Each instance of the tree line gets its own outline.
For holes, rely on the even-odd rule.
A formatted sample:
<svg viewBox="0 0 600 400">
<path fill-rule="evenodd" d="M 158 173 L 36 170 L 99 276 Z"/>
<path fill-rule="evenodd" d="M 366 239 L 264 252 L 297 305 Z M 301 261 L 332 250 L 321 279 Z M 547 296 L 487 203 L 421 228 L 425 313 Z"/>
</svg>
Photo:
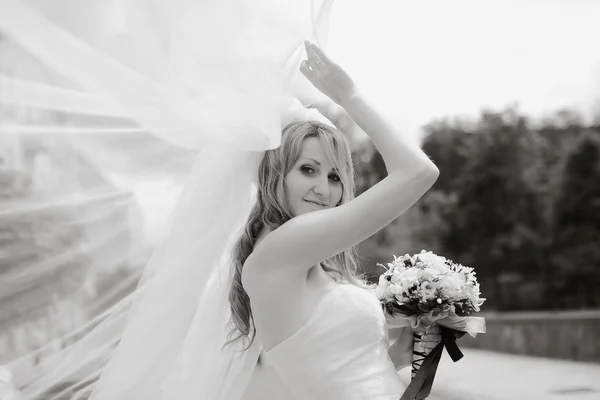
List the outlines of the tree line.
<svg viewBox="0 0 600 400">
<path fill-rule="evenodd" d="M 595 289 L 600 283 L 600 116 L 594 123 L 585 123 L 575 111 L 563 110 L 541 121 L 534 121 L 512 106 L 500 111 L 483 111 L 477 119 L 446 118 L 434 121 L 424 127 L 425 138 L 422 147 L 441 172 L 438 181 L 422 199 L 401 217 L 359 247 L 365 269 L 374 280 L 382 270 L 374 264 L 387 262 L 395 254 L 415 253 L 427 249 L 476 269 L 488 310 L 563 309 L 600 307 L 600 294 Z M 385 167 L 380 155 L 372 145 L 362 152 L 373 152 L 366 162 L 358 163 L 360 193 L 385 176 Z"/>
</svg>

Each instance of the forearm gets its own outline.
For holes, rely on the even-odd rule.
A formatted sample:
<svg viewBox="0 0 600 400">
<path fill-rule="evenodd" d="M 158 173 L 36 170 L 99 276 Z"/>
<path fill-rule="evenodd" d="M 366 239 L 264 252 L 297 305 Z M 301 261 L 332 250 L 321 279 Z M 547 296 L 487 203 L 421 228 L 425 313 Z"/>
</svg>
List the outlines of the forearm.
<svg viewBox="0 0 600 400">
<path fill-rule="evenodd" d="M 424 152 L 413 142 L 409 140 L 378 112 L 372 104 L 361 95 L 356 95 L 341 105 L 354 122 L 367 133 L 374 143 L 383 158 L 388 174 L 392 174 L 398 172 L 405 174 L 413 174 L 417 175 L 427 171 L 438 173 L 437 168 Z"/>
</svg>

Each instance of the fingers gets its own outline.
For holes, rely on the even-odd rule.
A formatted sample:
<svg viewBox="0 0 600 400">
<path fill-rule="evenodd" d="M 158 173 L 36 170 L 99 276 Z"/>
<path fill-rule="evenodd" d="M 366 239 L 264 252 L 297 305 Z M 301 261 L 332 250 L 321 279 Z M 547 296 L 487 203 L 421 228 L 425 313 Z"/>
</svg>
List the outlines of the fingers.
<svg viewBox="0 0 600 400">
<path fill-rule="evenodd" d="M 314 84 L 313 79 L 314 70 L 310 69 L 308 61 L 304 60 L 303 60 L 300 65 L 300 70 L 305 77 L 312 83 Z"/>
<path fill-rule="evenodd" d="M 434 347 L 441 341 L 442 337 L 441 333 L 435 333 L 427 332 L 429 333 L 422 334 L 419 341 L 425 346 L 432 346 Z"/>
<path fill-rule="evenodd" d="M 309 65 L 313 69 L 319 65 L 327 61 L 326 56 L 325 57 L 320 56 L 323 55 L 325 54 L 313 44 L 305 40 L 305 48 Z"/>
<path fill-rule="evenodd" d="M 430 350 L 434 349 L 440 342 L 442 338 L 441 334 L 433 333 L 428 333 L 422 337 L 421 342 L 424 347 Z"/>
<path fill-rule="evenodd" d="M 307 56 L 308 61 L 311 66 L 315 65 L 316 62 L 318 58 L 318 55 L 317 55 L 312 47 L 310 42 L 306 41 L 304 42 L 305 46 L 305 49 Z"/>
<path fill-rule="evenodd" d="M 327 55 L 322 51 L 319 47 L 312 43 L 310 43 L 310 46 L 313 52 L 316 56 L 319 59 L 327 63 L 331 62 Z"/>
<path fill-rule="evenodd" d="M 442 338 L 441 334 L 427 334 L 423 336 L 421 340 L 424 342 L 439 342 Z"/>
</svg>

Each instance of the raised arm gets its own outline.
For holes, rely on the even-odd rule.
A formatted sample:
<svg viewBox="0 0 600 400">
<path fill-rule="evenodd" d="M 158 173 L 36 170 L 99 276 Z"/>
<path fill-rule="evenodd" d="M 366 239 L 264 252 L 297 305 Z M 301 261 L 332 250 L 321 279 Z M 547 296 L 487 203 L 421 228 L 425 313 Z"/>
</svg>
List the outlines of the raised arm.
<svg viewBox="0 0 600 400">
<path fill-rule="evenodd" d="M 363 241 L 387 225 L 411 206 L 433 185 L 440 173 L 436 167 L 417 145 L 408 140 L 377 111 L 374 106 L 361 95 L 348 75 L 314 45 L 307 45 L 308 62 L 304 61 L 301 67 L 303 74 L 322 92 L 342 107 L 355 122 L 370 136 L 383 158 L 388 172 L 388 176 L 352 201 L 334 208 L 316 211 L 296 216 L 268 235 L 257 247 L 246 262 L 263 270 L 273 268 L 280 270 L 283 265 L 295 271 L 303 271 Z"/>
</svg>

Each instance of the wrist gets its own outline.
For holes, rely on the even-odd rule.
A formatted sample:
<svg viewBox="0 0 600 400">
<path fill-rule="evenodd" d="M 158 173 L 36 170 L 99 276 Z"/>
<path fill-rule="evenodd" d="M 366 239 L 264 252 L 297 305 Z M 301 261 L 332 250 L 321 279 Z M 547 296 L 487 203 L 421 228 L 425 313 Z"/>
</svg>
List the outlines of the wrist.
<svg viewBox="0 0 600 400">
<path fill-rule="evenodd" d="M 359 102 L 362 97 L 362 95 L 359 91 L 355 91 L 353 94 L 339 102 L 341 103 L 338 104 L 348 112 L 348 109 L 355 105 L 355 104 Z"/>
</svg>

